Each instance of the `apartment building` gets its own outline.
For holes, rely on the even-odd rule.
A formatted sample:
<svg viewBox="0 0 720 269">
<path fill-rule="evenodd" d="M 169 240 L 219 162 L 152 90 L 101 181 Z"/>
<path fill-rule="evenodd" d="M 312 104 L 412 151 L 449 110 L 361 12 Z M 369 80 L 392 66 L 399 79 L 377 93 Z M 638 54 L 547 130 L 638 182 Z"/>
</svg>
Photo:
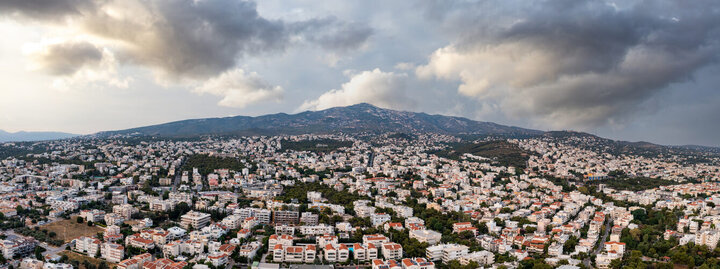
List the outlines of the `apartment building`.
<svg viewBox="0 0 720 269">
<path fill-rule="evenodd" d="M 283 210 L 279 210 L 277 211 L 273 211 L 273 223 L 276 224 L 298 224 L 299 220 L 299 212 L 297 211 Z"/>
<path fill-rule="evenodd" d="M 409 234 L 409 237 L 417 240 L 421 242 L 425 242 L 431 245 L 433 245 L 439 243 L 442 235 L 438 232 L 437 232 L 430 230 L 424 229 L 426 230 L 411 230 Z"/>
<path fill-rule="evenodd" d="M 489 251 L 484 250 L 470 253 L 458 258 L 461 265 L 466 265 L 473 261 L 482 266 L 488 265 L 492 265 L 494 262 L 494 254 Z M 520 253 L 524 253 L 525 257 L 527 255 L 526 252 L 518 252 Z M 517 254 L 521 256 L 524 254 Z"/>
<path fill-rule="evenodd" d="M 372 225 L 375 227 L 377 227 L 385 223 L 385 222 L 389 222 L 391 220 L 391 216 L 389 214 L 385 213 L 374 213 L 370 215 Z"/>
<path fill-rule="evenodd" d="M 278 244 L 274 246 L 272 254 L 274 262 L 286 262 L 309 263 L 313 263 L 316 257 L 316 249 L 315 245 L 295 246 L 287 246 Z"/>
<path fill-rule="evenodd" d="M 435 264 L 433 262 L 423 258 L 405 258 L 407 259 L 402 259 L 400 263 L 403 269 L 433 269 L 435 268 Z"/>
<path fill-rule="evenodd" d="M 334 227 L 326 224 L 318 224 L 320 225 L 315 225 L 309 226 L 311 225 L 300 226 L 296 228 L 298 229 L 300 234 L 307 235 L 314 235 L 333 234 L 334 232 Z"/>
<path fill-rule="evenodd" d="M 353 245 L 353 257 L 355 260 L 362 261 L 367 261 L 371 260 L 376 259 L 378 258 L 379 254 L 377 247 L 373 244 L 369 243 L 370 244 L 364 244 L 356 243 L 354 244 Z"/>
<path fill-rule="evenodd" d="M 710 249 L 714 249 L 718 244 L 719 239 L 720 241 L 720 232 L 713 230 L 704 230 L 697 232 L 695 236 L 695 244 L 698 245 L 704 245 L 708 247 Z"/>
<path fill-rule="evenodd" d="M 269 224 L 272 216 L 272 212 L 271 211 L 267 209 L 251 208 L 244 208 L 234 211 L 239 215 L 241 219 L 245 219 L 249 217 L 256 217 L 259 223 L 264 224 Z"/>
<path fill-rule="evenodd" d="M 38 242 L 29 237 L 10 236 L 4 240 L 0 240 L 0 248 L 4 257 L 9 258 L 17 256 L 19 257 L 23 257 L 33 252 Z"/>
<path fill-rule="evenodd" d="M 303 212 L 301 215 L 300 219 L 300 223 L 305 225 L 312 226 L 317 225 L 319 222 L 319 217 L 318 215 L 311 212 Z"/>
<path fill-rule="evenodd" d="M 363 244 L 365 245 L 369 244 L 373 244 L 377 246 L 381 245 L 381 244 L 390 242 L 389 238 L 381 234 L 374 234 L 372 235 L 364 235 L 363 238 Z"/>
<path fill-rule="evenodd" d="M 278 244 L 286 246 L 292 246 L 294 240 L 293 236 L 287 235 L 280 235 L 274 234 L 269 237 L 268 245 L 270 246 L 274 246 Z"/>
<path fill-rule="evenodd" d="M 105 212 L 100 210 L 94 209 L 90 210 L 83 210 L 80 212 L 80 216 L 84 218 L 85 218 L 86 221 L 98 222 L 104 219 L 105 213 Z"/>
<path fill-rule="evenodd" d="M 435 261 L 441 260 L 446 264 L 452 260 L 456 260 L 463 256 L 467 255 L 470 248 L 464 245 L 454 244 L 442 244 L 440 245 L 431 246 L 426 248 L 426 256 L 428 260 Z"/>
<path fill-rule="evenodd" d="M 84 253 L 91 257 L 96 257 L 98 252 L 99 252 L 100 248 L 101 241 L 95 238 L 84 236 L 73 240 L 74 242 L 74 250 L 78 252 Z"/>
<path fill-rule="evenodd" d="M 323 249 L 324 255 L 324 259 L 329 262 L 344 262 L 348 260 L 350 256 L 350 252 L 348 247 L 343 244 L 326 244 Z"/>
<path fill-rule="evenodd" d="M 403 254 L 403 249 L 401 245 L 396 243 L 385 243 L 381 246 L 383 257 L 386 259 L 398 259 L 402 258 Z"/>
<path fill-rule="evenodd" d="M 191 227 L 195 229 L 200 229 L 207 226 L 210 222 L 210 214 L 194 211 L 190 211 L 181 217 L 181 226 L 186 229 Z"/>
<path fill-rule="evenodd" d="M 142 267 L 145 262 L 148 262 L 153 260 L 153 256 L 149 253 L 144 253 L 122 261 L 118 263 L 117 268 L 118 269 L 141 269 L 144 267 Z"/>
<path fill-rule="evenodd" d="M 123 260 L 124 256 L 124 246 L 120 245 L 121 244 L 109 243 L 103 243 L 101 249 L 101 257 L 109 262 L 114 263 L 118 263 Z"/>
</svg>

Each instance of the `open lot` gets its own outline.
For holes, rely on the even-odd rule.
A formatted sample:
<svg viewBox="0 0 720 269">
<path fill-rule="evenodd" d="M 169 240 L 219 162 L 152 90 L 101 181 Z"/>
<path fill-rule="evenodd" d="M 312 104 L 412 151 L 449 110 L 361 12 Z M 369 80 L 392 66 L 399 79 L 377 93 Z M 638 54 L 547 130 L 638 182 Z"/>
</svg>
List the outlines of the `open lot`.
<svg viewBox="0 0 720 269">
<path fill-rule="evenodd" d="M 70 261 L 74 260 L 78 261 L 80 265 L 80 269 L 85 269 L 85 266 L 83 264 L 86 260 L 92 264 L 96 267 L 104 260 L 96 258 L 89 257 L 85 255 L 77 253 L 72 251 L 67 251 L 67 250 L 59 253 L 57 254 L 61 256 L 63 255 L 67 255 Z M 113 268 L 117 265 L 116 264 L 105 261 L 108 266 L 108 268 Z"/>
<path fill-rule="evenodd" d="M 77 223 L 74 217 L 68 220 L 62 220 L 54 222 L 41 226 L 41 229 L 46 229 L 57 234 L 56 238 L 64 241 L 65 242 L 69 242 L 74 239 L 83 236 L 95 236 L 99 232 L 105 231 L 100 227 L 96 226 L 89 227 L 86 223 Z"/>
</svg>

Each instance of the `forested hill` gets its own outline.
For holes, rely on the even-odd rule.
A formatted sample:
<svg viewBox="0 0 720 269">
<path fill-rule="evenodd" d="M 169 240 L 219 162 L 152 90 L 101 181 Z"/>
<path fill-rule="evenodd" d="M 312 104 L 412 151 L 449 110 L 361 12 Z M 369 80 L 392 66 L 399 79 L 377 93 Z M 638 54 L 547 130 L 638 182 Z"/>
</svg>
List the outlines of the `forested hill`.
<svg viewBox="0 0 720 269">
<path fill-rule="evenodd" d="M 517 137 L 541 135 L 541 131 L 501 125 L 496 123 L 475 121 L 466 118 L 401 111 L 380 108 L 364 103 L 345 107 L 337 107 L 319 111 L 308 111 L 296 114 L 288 114 L 282 113 L 253 117 L 243 116 L 186 120 L 124 130 L 103 132 L 96 134 L 101 137 L 116 135 L 182 137 L 212 134 L 219 135 L 268 135 L 313 133 L 317 134 L 336 133 L 381 133 L 390 132 L 493 135 L 513 137 Z"/>
</svg>

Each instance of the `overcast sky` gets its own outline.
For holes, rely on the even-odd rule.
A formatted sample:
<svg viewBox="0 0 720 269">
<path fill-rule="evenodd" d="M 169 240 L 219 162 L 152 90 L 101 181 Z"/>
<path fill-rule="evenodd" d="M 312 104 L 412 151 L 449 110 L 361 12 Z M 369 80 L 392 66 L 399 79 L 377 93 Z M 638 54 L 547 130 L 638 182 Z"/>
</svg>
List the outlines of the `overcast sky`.
<svg viewBox="0 0 720 269">
<path fill-rule="evenodd" d="M 381 107 L 455 116 L 543 130 L 573 129 L 616 139 L 672 144 L 694 144 L 720 146 L 720 65 L 720 2 L 713 0 L 677 1 L 508 0 L 332 1 L 296 0 L 239 1 L 235 0 L 0 0 L 0 128 L 9 131 L 60 131 L 85 134 L 193 118 L 290 113 L 367 102 Z"/>
</svg>

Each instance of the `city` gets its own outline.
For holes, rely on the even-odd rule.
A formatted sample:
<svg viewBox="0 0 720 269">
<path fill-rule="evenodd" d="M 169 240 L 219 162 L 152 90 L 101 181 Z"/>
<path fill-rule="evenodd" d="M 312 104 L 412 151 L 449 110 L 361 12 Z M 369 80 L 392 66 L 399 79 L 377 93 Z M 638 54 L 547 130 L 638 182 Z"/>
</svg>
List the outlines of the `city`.
<svg viewBox="0 0 720 269">
<path fill-rule="evenodd" d="M 97 0 L 0 0 L 0 213 L 0 269 L 636 269 L 720 269 L 720 0 Z"/>
<path fill-rule="evenodd" d="M 547 137 L 523 139 L 485 139 L 475 143 L 506 143 L 527 153 L 525 162 L 515 166 L 466 152 L 458 158 L 447 158 L 432 154 L 458 140 L 448 135 L 422 134 L 417 136 L 390 134 L 375 140 L 347 135 L 312 135 L 156 140 L 145 141 L 130 137 L 95 138 L 3 144 L 20 152 L 33 152 L 3 159 L 0 169 L 4 239 L 0 245 L 5 260 L 21 267 L 45 262 L 46 268 L 113 268 L 130 269 L 153 268 L 358 268 L 527 268 L 536 266 L 570 268 L 615 268 L 617 263 L 660 267 L 675 264 L 716 265 L 720 235 L 720 192 L 718 156 L 709 163 L 686 163 L 674 156 L 654 157 L 604 155 Z M 664 178 L 669 184 L 640 190 L 614 189 L 618 169 L 631 177 Z"/>
</svg>

